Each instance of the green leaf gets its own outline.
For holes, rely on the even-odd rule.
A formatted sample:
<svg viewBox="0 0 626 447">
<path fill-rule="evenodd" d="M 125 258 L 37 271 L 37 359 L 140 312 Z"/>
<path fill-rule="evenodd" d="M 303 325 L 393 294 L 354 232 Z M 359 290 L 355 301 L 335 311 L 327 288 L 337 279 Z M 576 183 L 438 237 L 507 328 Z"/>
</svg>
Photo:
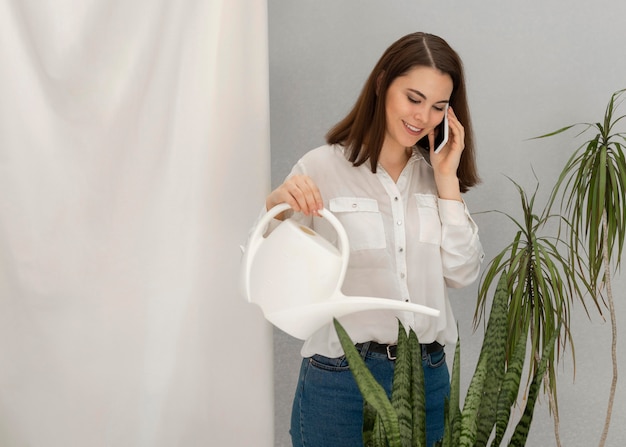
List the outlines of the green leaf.
<svg viewBox="0 0 626 447">
<path fill-rule="evenodd" d="M 541 383 L 546 372 L 547 365 L 553 353 L 557 333 L 556 331 L 554 336 L 547 344 L 542 355 L 539 367 L 535 374 L 528 393 L 528 397 L 523 415 L 516 428 L 511 438 L 509 446 L 514 447 L 521 447 L 525 446 L 533 416 L 535 406 Z"/>
<path fill-rule="evenodd" d="M 536 139 L 540 139 L 550 137 L 564 132 L 576 126 L 577 125 L 569 125 L 555 131 L 539 136 L 531 138 L 530 140 Z"/>
<path fill-rule="evenodd" d="M 474 447 L 476 439 L 478 412 L 483 391 L 485 379 L 487 372 L 487 362 L 488 360 L 486 356 L 480 356 L 479 360 L 469 386 L 466 396 L 462 412 L 460 433 L 459 446 L 464 447 Z"/>
<path fill-rule="evenodd" d="M 404 447 L 411 447 L 411 439 L 413 435 L 413 415 L 412 408 L 415 404 L 412 400 L 412 376 L 414 359 L 410 349 L 406 332 L 402 324 L 398 321 L 398 342 L 392 389 L 391 402 L 398 416 L 400 435 L 401 440 Z"/>
<path fill-rule="evenodd" d="M 497 396 L 500 388 L 504 362 L 504 343 L 506 331 L 508 298 L 509 294 L 506 272 L 502 272 L 497 286 L 483 343 L 476 368 L 468 389 L 462 413 L 459 445 L 469 447 L 477 445 L 484 445 L 487 441 L 484 432 L 490 432 L 495 422 L 495 412 Z M 479 419 L 482 432 L 478 434 Z M 487 389 L 494 386 L 495 390 Z M 493 363 L 500 363 L 494 367 Z"/>
<path fill-rule="evenodd" d="M 526 336 L 526 327 L 530 328 L 531 365 L 528 371 L 528 383 L 538 367 L 538 362 L 535 358 L 535 353 L 540 353 L 558 325 L 562 323 L 563 346 L 568 346 L 575 358 L 574 346 L 569 331 L 570 308 L 574 300 L 579 300 L 586 309 L 584 302 L 585 295 L 592 290 L 593 282 L 587 280 L 579 271 L 579 267 L 587 264 L 581 257 L 585 250 L 575 250 L 578 246 L 568 230 L 565 234 L 570 238 L 568 243 L 561 238 L 559 226 L 557 236 L 548 238 L 542 234 L 549 220 L 555 217 L 561 222 L 565 220 L 558 214 L 553 214 L 546 207 L 541 214 L 535 212 L 537 187 L 531 196 L 527 196 L 521 187 L 511 179 L 519 194 L 523 218 L 516 220 L 509 216 L 519 230 L 511 243 L 500 252 L 489 265 L 481 280 L 474 320 L 475 327 L 480 316 L 484 315 L 485 304 L 488 299 L 488 291 L 493 286 L 496 276 L 507 270 L 510 299 L 508 310 L 508 330 L 505 350 L 507 358 L 511 359 L 519 339 Z M 549 391 L 557 402 L 556 381 L 548 381 Z M 551 361 L 548 366 L 550 376 L 555 376 L 555 362 Z M 568 163 L 588 162 L 578 156 L 573 156 Z M 571 181 L 567 176 L 561 176 L 558 182 L 567 183 Z M 586 182 L 586 178 L 582 175 L 575 181 Z M 565 253 L 561 254 L 558 244 L 563 246 Z M 558 350 L 554 355 L 561 355 Z M 552 193 L 551 200 L 556 196 Z"/>
<path fill-rule="evenodd" d="M 499 446 L 508 427 L 512 408 L 519 394 L 521 377 L 526 356 L 527 339 L 521 336 L 516 346 L 514 355 L 509 362 L 504 378 L 497 405 L 497 418 L 495 436 L 491 445 L 495 446 Z"/>
<path fill-rule="evenodd" d="M 461 342 L 459 337 L 456 345 L 451 380 L 451 387 L 448 413 L 450 434 L 447 438 L 447 447 L 455 447 L 459 445 L 460 441 L 461 414 L 460 405 L 460 372 L 461 368 L 460 364 L 461 346 Z"/>
<path fill-rule="evenodd" d="M 505 346 L 507 334 L 507 314 L 509 293 L 506 272 L 503 272 L 498 283 L 493 302 L 489 320 L 480 355 L 486 358 L 485 362 L 486 376 L 479 408 L 476 439 L 476 446 L 486 446 L 496 420 L 497 401 L 505 371 Z"/>
<path fill-rule="evenodd" d="M 417 337 L 414 331 L 410 330 L 408 337 L 408 350 L 410 353 L 413 366 L 411 380 L 411 396 L 413 404 L 413 409 L 412 413 L 413 425 L 412 440 L 411 447 L 426 447 L 426 410 L 425 387 L 424 376 L 421 353 L 421 347 Z"/>
<path fill-rule="evenodd" d="M 380 420 L 377 416 L 377 413 L 373 406 L 364 399 L 363 414 L 363 441 L 364 447 L 376 447 L 375 435 L 375 428 Z"/>
<path fill-rule="evenodd" d="M 352 373 L 363 397 L 375 410 L 380 418 L 388 441 L 388 447 L 403 447 L 401 441 L 398 417 L 382 386 L 378 383 L 369 370 L 352 341 L 337 319 L 334 319 L 334 325 Z"/>
</svg>

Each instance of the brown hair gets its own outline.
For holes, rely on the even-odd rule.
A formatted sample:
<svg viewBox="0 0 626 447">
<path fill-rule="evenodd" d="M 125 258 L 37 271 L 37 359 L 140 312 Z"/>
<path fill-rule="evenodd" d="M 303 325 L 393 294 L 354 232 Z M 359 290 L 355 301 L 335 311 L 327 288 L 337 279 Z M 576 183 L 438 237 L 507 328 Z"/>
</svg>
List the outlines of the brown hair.
<svg viewBox="0 0 626 447">
<path fill-rule="evenodd" d="M 385 100 L 388 87 L 396 78 L 407 73 L 416 66 L 426 66 L 434 68 L 450 76 L 453 82 L 453 89 L 450 101 L 455 113 L 465 130 L 465 146 L 457 172 L 460 183 L 461 192 L 465 192 L 480 181 L 476 167 L 474 142 L 467 97 L 462 61 L 456 52 L 441 38 L 435 35 L 418 32 L 404 36 L 390 46 L 381 57 L 366 82 L 357 101 L 347 116 L 333 127 L 326 135 L 327 144 L 340 144 L 347 148 L 349 160 L 357 167 L 369 160 L 372 172 L 376 172 L 376 168 L 386 132 Z"/>
</svg>

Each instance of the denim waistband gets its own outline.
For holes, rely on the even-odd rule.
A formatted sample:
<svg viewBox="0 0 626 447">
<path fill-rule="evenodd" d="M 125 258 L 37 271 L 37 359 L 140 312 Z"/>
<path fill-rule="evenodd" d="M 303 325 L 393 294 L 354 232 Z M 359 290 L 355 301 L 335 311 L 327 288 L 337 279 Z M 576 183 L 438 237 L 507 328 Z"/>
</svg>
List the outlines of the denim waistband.
<svg viewBox="0 0 626 447">
<path fill-rule="evenodd" d="M 381 344 L 374 341 L 368 341 L 370 342 L 359 343 L 355 345 L 358 351 L 363 355 L 365 355 L 370 352 L 381 354 L 385 354 L 389 360 L 396 360 L 397 344 Z M 422 354 L 433 354 L 443 350 L 445 347 L 436 341 L 429 344 L 421 344 Z"/>
</svg>

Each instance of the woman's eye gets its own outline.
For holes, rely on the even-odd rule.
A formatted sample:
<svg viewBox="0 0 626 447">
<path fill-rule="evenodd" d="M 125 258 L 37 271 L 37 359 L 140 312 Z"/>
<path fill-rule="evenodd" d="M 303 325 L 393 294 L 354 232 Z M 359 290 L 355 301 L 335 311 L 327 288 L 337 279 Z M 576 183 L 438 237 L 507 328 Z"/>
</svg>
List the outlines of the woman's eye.
<svg viewBox="0 0 626 447">
<path fill-rule="evenodd" d="M 434 107 L 435 109 L 436 110 L 440 112 L 442 112 L 446 109 L 442 107 Z"/>
<path fill-rule="evenodd" d="M 410 96 L 408 96 L 408 99 L 411 103 L 418 104 L 421 102 L 417 99 L 413 98 Z"/>
</svg>

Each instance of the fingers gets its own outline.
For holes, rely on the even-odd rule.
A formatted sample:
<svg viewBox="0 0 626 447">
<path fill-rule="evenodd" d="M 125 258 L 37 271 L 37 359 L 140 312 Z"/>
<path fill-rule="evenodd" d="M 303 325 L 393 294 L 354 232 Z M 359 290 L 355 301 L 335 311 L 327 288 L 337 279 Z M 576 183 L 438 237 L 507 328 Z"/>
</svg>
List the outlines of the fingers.
<svg viewBox="0 0 626 447">
<path fill-rule="evenodd" d="M 319 190 L 312 180 L 307 176 L 299 175 L 291 178 L 284 184 L 286 189 L 288 202 L 292 207 L 294 211 L 301 212 L 306 215 L 316 214 L 323 206 L 323 202 Z"/>
<path fill-rule="evenodd" d="M 465 145 L 465 129 L 453 111 L 452 106 L 448 110 L 448 116 L 449 136 L 448 141 L 440 152 L 434 154 L 434 149 L 431 149 L 431 156 L 430 160 L 437 177 L 442 178 L 449 178 L 456 177 L 458 168 Z M 431 148 L 433 143 L 431 139 Z"/>
<path fill-rule="evenodd" d="M 456 160 L 457 165 L 465 146 L 465 129 L 453 111 L 452 107 L 449 107 L 448 112 L 448 118 L 449 136 L 448 141 L 442 150 L 436 154 L 434 152 L 434 131 L 429 134 L 430 145 L 431 149 L 431 162 L 436 159 L 440 162 L 445 159 L 451 163 Z"/>
<path fill-rule="evenodd" d="M 430 150 L 431 154 L 432 154 L 435 148 L 435 130 L 433 130 L 428 134 L 429 146 Z"/>
<path fill-rule="evenodd" d="M 465 147 L 465 131 L 463 126 L 458 119 L 453 110 L 451 106 L 448 111 L 448 118 L 451 137 L 451 142 L 452 150 L 457 150 L 462 152 Z"/>
<path fill-rule="evenodd" d="M 280 203 L 288 203 L 294 211 L 301 212 L 306 215 L 318 215 L 318 211 L 323 208 L 323 202 L 320 191 L 313 181 L 308 176 L 302 175 L 295 175 L 286 180 L 283 184 L 270 193 L 266 201 L 266 205 L 268 209 Z"/>
</svg>

